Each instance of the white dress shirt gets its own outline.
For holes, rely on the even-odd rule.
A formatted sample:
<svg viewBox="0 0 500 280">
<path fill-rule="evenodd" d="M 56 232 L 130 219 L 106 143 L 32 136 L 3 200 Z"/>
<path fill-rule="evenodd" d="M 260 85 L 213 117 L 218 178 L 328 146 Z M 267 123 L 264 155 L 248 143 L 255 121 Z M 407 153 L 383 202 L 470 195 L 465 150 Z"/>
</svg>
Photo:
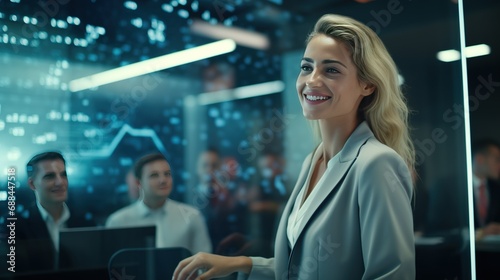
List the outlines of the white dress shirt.
<svg viewBox="0 0 500 280">
<path fill-rule="evenodd" d="M 70 217 L 70 213 L 67 205 L 63 202 L 63 211 L 61 216 L 58 221 L 54 221 L 53 217 L 49 214 L 37 200 L 37 207 L 43 220 L 44 220 L 56 250 L 57 252 L 59 249 L 59 233 L 60 229 L 66 228 L 66 222 Z"/>
<path fill-rule="evenodd" d="M 479 190 L 481 183 L 482 180 L 478 177 L 474 175 L 473 176 L 473 182 L 475 198 L 476 205 L 479 205 Z M 484 179 L 484 184 L 486 188 L 486 195 L 488 202 L 489 200 L 489 193 L 488 188 L 487 179 Z"/>
<path fill-rule="evenodd" d="M 167 199 L 164 205 L 160 208 L 154 210 L 145 205 L 143 201 L 139 201 L 123 208 L 110 215 L 106 223 L 106 227 L 126 227 L 156 225 L 156 247 L 183 247 L 189 250 L 194 254 L 198 252 L 212 252 L 212 246 L 205 221 L 200 211 L 186 204 Z"/>
<path fill-rule="evenodd" d="M 480 195 L 480 187 L 483 182 L 485 189 L 485 194 L 487 203 L 485 204 L 489 205 L 489 192 L 487 179 L 483 179 L 485 180 L 483 181 L 478 177 L 475 175 L 473 175 L 473 181 L 474 201 L 474 206 L 479 216 Z M 484 220 L 483 220 L 479 217 L 480 226 L 484 226 Z"/>
<path fill-rule="evenodd" d="M 306 211 L 312 202 L 320 198 L 317 197 L 320 192 L 319 190 L 326 184 L 323 183 L 325 176 L 322 176 L 312 191 L 309 195 L 304 202 L 304 197 L 310 183 L 311 177 L 315 167 L 318 160 L 321 156 L 321 151 L 316 151 L 313 157 L 311 166 L 308 173 L 307 178 L 301 190 L 297 196 L 293 206 L 292 210 L 288 219 L 287 230 L 287 236 L 290 248 L 293 248 L 298 237 L 300 225 Z M 324 172 L 326 173 L 330 166 L 331 166 L 330 162 L 338 161 L 339 152 L 327 163 L 327 170 Z"/>
</svg>

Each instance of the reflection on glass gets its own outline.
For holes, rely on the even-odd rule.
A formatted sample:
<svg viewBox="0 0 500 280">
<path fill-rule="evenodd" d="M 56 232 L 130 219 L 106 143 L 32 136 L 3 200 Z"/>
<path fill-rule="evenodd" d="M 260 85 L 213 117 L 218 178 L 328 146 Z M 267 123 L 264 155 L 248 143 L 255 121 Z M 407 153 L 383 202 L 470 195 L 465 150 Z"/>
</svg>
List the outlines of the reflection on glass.
<svg viewBox="0 0 500 280">
<path fill-rule="evenodd" d="M 54 149 L 62 151 L 67 161 L 69 188 L 67 204 L 78 211 L 83 220 L 102 226 L 110 214 L 138 199 L 136 182 L 125 178 L 136 159 L 149 152 L 160 152 L 167 157 L 172 168 L 174 187 L 169 197 L 198 207 L 205 216 L 215 251 L 228 255 L 249 254 L 272 256 L 276 223 L 296 178 L 300 164 L 314 144 L 309 142 L 309 127 L 303 120 L 294 88 L 299 63 L 304 47 L 304 35 L 321 14 L 329 12 L 344 14 L 364 22 L 380 35 L 399 68 L 404 90 L 413 113 L 411 117 L 412 135 L 417 152 L 417 182 L 414 205 L 414 225 L 416 238 L 418 278 L 467 279 L 470 274 L 467 189 L 462 83 L 460 61 L 444 62 L 437 59 L 437 52 L 452 49 L 459 50 L 458 5 L 450 1 L 374 1 L 368 3 L 311 1 L 305 6 L 286 1 L 172 1 L 168 3 L 136 1 L 50 1 L 33 3 L 24 1 L 1 1 L 0 6 L 0 59 L 5 67 L 0 67 L 0 151 L 4 156 L 1 162 L 0 214 L 8 207 L 7 170 L 16 169 L 16 215 L 21 218 L 36 199 L 27 184 L 26 164 L 30 157 L 42 151 Z M 244 30 L 256 36 L 255 42 L 240 42 L 234 52 L 98 87 L 72 93 L 69 89 L 70 81 L 111 69 L 216 41 L 221 34 L 210 34 L 198 28 L 207 25 L 225 30 Z M 474 70 L 469 78 L 473 138 L 499 138 L 494 117 L 483 126 L 485 112 L 497 111 L 494 92 L 498 87 L 498 72 L 473 61 L 484 61 L 488 57 L 476 57 L 468 63 Z M 469 20 L 486 18 L 491 13 L 469 4 Z M 493 44 L 470 36 L 471 45 L 489 44 L 494 55 Z M 7 238 L 7 219 L 3 217 L 0 239 Z M 207 151 L 216 151 L 217 159 L 200 160 Z M 8 248 L 1 247 L 1 261 L 8 253 Z M 201 187 L 213 182 L 217 187 Z M 481 166 L 480 155 L 474 166 Z M 0 275 L 8 270 L 2 265 Z"/>
</svg>

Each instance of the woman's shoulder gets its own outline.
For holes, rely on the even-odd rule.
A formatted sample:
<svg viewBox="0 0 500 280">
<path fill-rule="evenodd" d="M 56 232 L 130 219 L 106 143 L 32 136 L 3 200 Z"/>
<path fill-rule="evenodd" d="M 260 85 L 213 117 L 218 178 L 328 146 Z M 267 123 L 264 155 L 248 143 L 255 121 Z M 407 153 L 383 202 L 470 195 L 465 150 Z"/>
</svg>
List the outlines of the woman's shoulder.
<svg viewBox="0 0 500 280">
<path fill-rule="evenodd" d="M 355 162 L 353 167 L 355 171 L 354 173 L 360 181 L 360 189 L 372 191 L 377 189 L 377 193 L 395 194 L 394 190 L 400 189 L 401 186 L 408 198 L 411 199 L 413 187 L 412 177 L 407 165 L 401 156 L 391 148 L 378 141 L 374 138 L 368 140 L 360 149 L 359 155 Z"/>
<path fill-rule="evenodd" d="M 358 164 L 368 165 L 373 163 L 377 164 L 389 164 L 406 165 L 402 157 L 393 149 L 377 140 L 374 136 L 373 138 L 368 139 L 364 145 L 360 147 L 357 159 Z"/>
<path fill-rule="evenodd" d="M 368 161 L 379 160 L 382 158 L 390 158 L 402 160 L 404 159 L 390 147 L 378 141 L 375 137 L 370 137 L 363 146 L 361 146 L 359 150 L 358 159 L 363 159 L 364 162 Z"/>
</svg>

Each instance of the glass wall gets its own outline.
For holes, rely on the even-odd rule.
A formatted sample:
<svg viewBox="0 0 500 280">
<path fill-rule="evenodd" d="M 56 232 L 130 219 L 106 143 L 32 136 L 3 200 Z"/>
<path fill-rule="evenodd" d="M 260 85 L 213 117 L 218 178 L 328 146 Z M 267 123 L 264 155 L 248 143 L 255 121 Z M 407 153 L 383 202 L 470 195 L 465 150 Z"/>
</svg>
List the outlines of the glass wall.
<svg viewBox="0 0 500 280">
<path fill-rule="evenodd" d="M 282 209 L 294 185 L 303 159 L 314 147 L 310 130 L 297 101 L 295 83 L 306 36 L 323 13 L 338 13 L 353 17 L 367 24 L 380 35 L 399 68 L 402 87 L 412 110 L 411 118 L 412 136 L 417 152 L 417 180 L 413 205 L 417 260 L 417 279 L 471 279 L 468 198 L 463 87 L 460 60 L 448 62 L 437 60 L 437 52 L 450 49 L 460 50 L 458 8 L 456 1 L 367 1 L 319 0 L 307 1 L 267 0 L 251 1 L 235 0 L 141 1 L 55 0 L 34 2 L 0 1 L 0 133 L 1 171 L 0 203 L 2 228 L 6 229 L 9 195 L 7 172 L 15 173 L 15 216 L 23 217 L 36 199 L 27 182 L 26 163 L 34 154 L 49 150 L 60 150 L 65 157 L 69 183 L 68 204 L 72 215 L 99 227 L 104 226 L 110 214 L 140 199 L 134 180 L 130 180 L 130 171 L 135 161 L 144 154 L 155 152 L 163 153 L 170 163 L 174 185 L 170 198 L 190 205 L 201 211 L 206 219 L 214 252 L 226 255 L 273 255 L 274 234 Z M 204 49 L 201 54 L 183 53 L 105 77 L 111 81 L 99 83 L 102 76 L 89 76 L 120 67 L 217 42 L 223 44 L 212 50 Z M 231 38 L 237 43 L 234 50 L 224 45 L 224 38 Z M 144 72 L 140 76 L 128 77 L 137 68 Z M 474 17 L 484 11 L 484 7 L 476 6 Z M 218 186 L 215 192 L 206 186 L 215 182 Z M 489 73 L 473 74 L 490 80 Z M 1 274 L 8 270 L 3 261 Z M 187 62 L 172 62 L 178 58 Z"/>
<path fill-rule="evenodd" d="M 497 273 L 500 260 L 499 247 L 499 236 L 500 211 L 498 207 L 500 199 L 499 193 L 500 159 L 500 133 L 497 122 L 499 115 L 498 106 L 500 102 L 498 91 L 500 73 L 497 66 L 499 61 L 497 36 L 492 36 L 486 31 L 488 26 L 492 24 L 499 24 L 500 20 L 497 15 L 500 7 L 499 3 L 492 1 L 484 1 L 480 3 L 465 1 L 464 8 L 467 12 L 465 17 L 467 46 L 475 48 L 474 55 L 467 59 L 469 104 L 472 149 L 471 154 L 473 181 L 471 186 L 474 190 L 475 205 L 474 220 L 476 236 L 475 249 L 477 279 L 485 279 Z M 484 216 L 481 215 L 481 193 L 482 185 L 488 198 L 486 205 L 483 209 L 487 209 Z M 478 55 L 481 48 L 484 55 Z"/>
</svg>

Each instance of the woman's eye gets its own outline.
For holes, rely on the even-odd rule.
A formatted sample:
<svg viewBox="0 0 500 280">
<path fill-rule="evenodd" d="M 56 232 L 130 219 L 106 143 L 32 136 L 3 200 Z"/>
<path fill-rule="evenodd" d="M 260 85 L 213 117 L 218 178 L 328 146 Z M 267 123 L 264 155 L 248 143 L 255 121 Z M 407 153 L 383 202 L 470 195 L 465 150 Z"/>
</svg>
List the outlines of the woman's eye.
<svg viewBox="0 0 500 280">
<path fill-rule="evenodd" d="M 329 73 L 339 73 L 339 71 L 337 69 L 333 68 L 328 68 L 327 71 Z"/>
<path fill-rule="evenodd" d="M 302 71 L 311 71 L 312 69 L 310 66 L 306 65 L 302 65 L 301 68 Z"/>
</svg>

